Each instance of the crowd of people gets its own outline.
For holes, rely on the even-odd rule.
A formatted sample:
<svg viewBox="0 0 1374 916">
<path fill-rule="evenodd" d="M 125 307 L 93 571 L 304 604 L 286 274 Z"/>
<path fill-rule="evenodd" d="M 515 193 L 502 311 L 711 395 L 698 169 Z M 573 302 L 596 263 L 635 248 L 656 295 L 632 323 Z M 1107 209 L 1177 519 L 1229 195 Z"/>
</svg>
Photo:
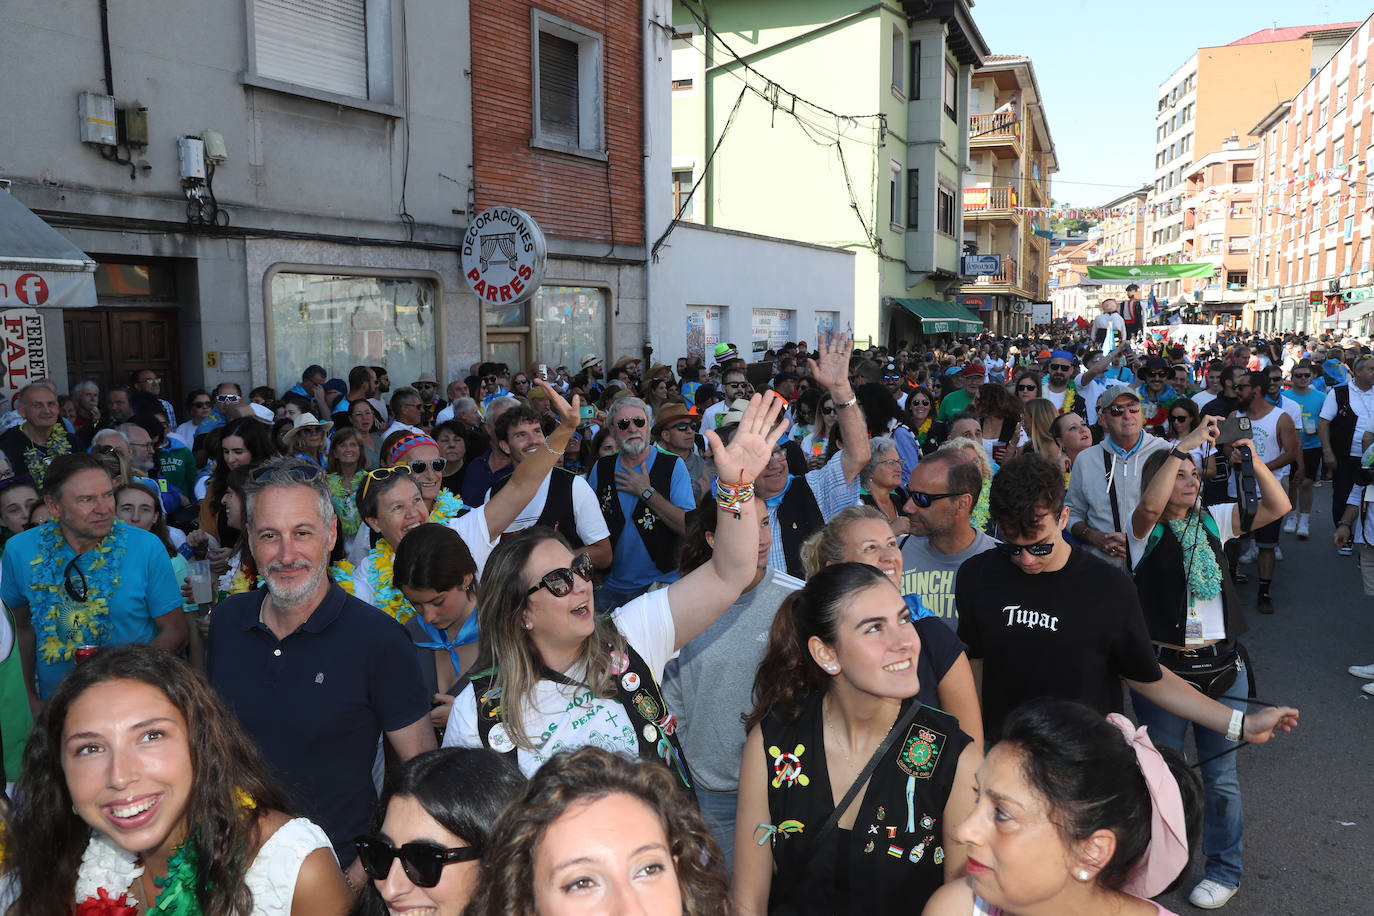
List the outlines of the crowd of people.
<svg viewBox="0 0 1374 916">
<path fill-rule="evenodd" d="M 1315 483 L 1330 480 L 1336 551 L 1360 554 L 1366 593 L 1374 596 L 1374 529 L 1364 509 L 1374 461 L 1374 357 L 1358 341 L 1291 334 L 1267 341 L 1228 331 L 1180 342 L 1120 327 L 1108 306 L 1101 327 L 859 348 L 838 333 L 745 358 L 728 342 L 672 365 L 588 353 L 577 368 L 481 363 L 443 389 L 431 372 L 393 390 L 383 367 L 355 365 L 341 379 L 312 364 L 286 392 L 222 383 L 169 404 L 150 369 L 109 391 L 86 381 L 64 396 L 47 380 L 25 386 L 0 427 L 0 751 L 10 799 L 0 836 L 0 909 L 15 914 L 178 912 L 524 914 L 633 912 L 705 914 L 1167 912 L 1150 899 L 1181 883 L 1196 849 L 1206 858 L 1188 899 L 1197 908 L 1223 907 L 1242 885 L 1243 806 L 1234 750 L 1296 726 L 1298 710 L 1255 701 L 1245 611 L 1271 614 L 1283 535 L 1309 539 Z M 1374 663 L 1349 670 L 1374 694 Z M 1190 730 L 1199 762 L 1182 758 Z"/>
</svg>

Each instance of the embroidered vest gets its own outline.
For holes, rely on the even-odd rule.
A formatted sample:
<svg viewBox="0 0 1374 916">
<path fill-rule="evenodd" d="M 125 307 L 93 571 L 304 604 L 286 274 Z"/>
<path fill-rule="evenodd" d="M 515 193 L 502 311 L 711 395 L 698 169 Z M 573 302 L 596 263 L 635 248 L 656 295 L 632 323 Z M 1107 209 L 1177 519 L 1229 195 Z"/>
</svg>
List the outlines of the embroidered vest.
<svg viewBox="0 0 1374 916">
<path fill-rule="evenodd" d="M 612 670 L 616 677 L 613 699 L 640 723 L 635 730 L 641 759 L 661 762 L 677 776 L 683 788 L 690 791 L 693 785 L 689 767 L 676 734 L 677 720 L 667 707 L 648 663 L 626 642 L 626 653 L 617 658 Z M 501 698 L 494 685 L 497 669 L 493 667 L 473 674 L 470 679 L 477 705 L 478 738 L 482 745 L 500 753 L 515 754 L 518 749 L 502 731 L 494 742 L 492 732 L 501 720 Z M 586 686 L 546 667 L 542 677 L 570 686 Z"/>
<path fill-rule="evenodd" d="M 551 470 L 545 502 L 539 518 L 532 524 L 557 530 L 574 549 L 585 546 L 578 534 L 572 494 L 574 474 L 566 469 L 556 467 Z M 492 484 L 491 491 L 493 495 L 506 485 L 512 477 L 508 476 Z"/>
<path fill-rule="evenodd" d="M 649 555 L 660 572 L 667 573 L 677 570 L 681 538 L 651 511 L 645 501 L 637 497 L 631 520 Z M 614 453 L 598 460 L 595 472 L 598 485 L 596 495 L 607 524 L 613 549 L 618 544 L 627 520 L 622 510 L 615 479 L 615 468 L 619 455 Z M 649 471 L 650 484 L 667 498 L 671 491 L 673 472 L 679 459 L 677 455 L 659 450 Z"/>
</svg>

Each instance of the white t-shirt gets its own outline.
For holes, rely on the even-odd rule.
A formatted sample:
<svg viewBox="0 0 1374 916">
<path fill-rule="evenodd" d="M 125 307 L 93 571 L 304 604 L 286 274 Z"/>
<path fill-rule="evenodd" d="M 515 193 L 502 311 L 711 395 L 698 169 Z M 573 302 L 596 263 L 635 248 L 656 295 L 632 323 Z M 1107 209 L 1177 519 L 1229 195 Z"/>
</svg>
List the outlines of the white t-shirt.
<svg viewBox="0 0 1374 916">
<path fill-rule="evenodd" d="M 1367 391 L 1363 391 L 1353 384 L 1348 385 L 1350 407 L 1358 415 L 1349 455 L 1359 458 L 1363 453 L 1361 445 L 1364 432 L 1374 428 L 1374 387 Z M 1335 396 L 1336 388 L 1332 387 L 1328 392 L 1319 415 L 1320 419 L 1329 421 L 1335 418 L 1338 409 Z"/>
<path fill-rule="evenodd" d="M 615 699 L 598 698 L 585 686 L 570 686 L 542 678 L 531 697 L 522 698 L 524 723 L 528 733 L 536 737 L 537 751 L 518 748 L 516 759 L 524 775 L 531 777 L 546 760 L 560 750 L 593 745 L 638 760 L 637 717 Z M 660 589 L 634 599 L 611 615 L 616 627 L 648 665 L 656 681 L 660 681 L 674 649 L 675 631 L 666 589 Z M 456 697 L 448 720 L 443 743 L 445 747 L 479 747 L 477 723 L 478 709 L 471 683 Z M 488 733 L 492 749 L 505 752 L 514 747 L 501 722 Z M 571 680 L 581 681 L 585 673 L 578 667 L 563 673 Z"/>
<path fill-rule="evenodd" d="M 1092 425 L 1096 423 L 1098 410 L 1097 405 L 1098 398 L 1106 391 L 1106 387 L 1101 380 L 1103 376 L 1097 376 L 1085 384 L 1083 380 L 1084 374 L 1080 374 L 1076 382 L 1077 392 L 1077 397 L 1084 399 L 1088 423 Z"/>
<path fill-rule="evenodd" d="M 1193 395 L 1191 399 L 1197 406 L 1200 410 L 1208 404 L 1215 400 L 1217 395 L 1209 392 L 1204 389 Z"/>
<path fill-rule="evenodd" d="M 1068 392 L 1067 386 L 1064 391 L 1056 392 L 1052 390 L 1048 384 L 1043 384 L 1041 390 L 1041 397 L 1051 402 L 1057 411 L 1062 410 L 1065 398 Z"/>
<path fill-rule="evenodd" d="M 591 544 L 609 538 L 609 530 L 595 494 L 583 476 L 574 475 L 572 481 L 572 501 L 578 536 L 584 544 Z M 503 533 L 512 534 L 534 525 L 544 511 L 552 472 L 542 480 L 534 497 L 519 513 Z M 483 503 L 491 501 L 492 494 L 489 489 Z"/>
<path fill-rule="evenodd" d="M 445 525 L 459 533 L 468 547 L 476 565 L 479 581 L 487 559 L 500 539 L 493 539 L 488 530 L 484 511 L 479 507 L 458 518 L 448 520 Z M 373 591 L 368 575 L 370 568 L 367 550 L 361 560 L 355 564 L 353 579 L 354 596 L 369 604 L 373 603 Z M 365 525 L 359 530 L 364 536 L 371 530 Z"/>
</svg>

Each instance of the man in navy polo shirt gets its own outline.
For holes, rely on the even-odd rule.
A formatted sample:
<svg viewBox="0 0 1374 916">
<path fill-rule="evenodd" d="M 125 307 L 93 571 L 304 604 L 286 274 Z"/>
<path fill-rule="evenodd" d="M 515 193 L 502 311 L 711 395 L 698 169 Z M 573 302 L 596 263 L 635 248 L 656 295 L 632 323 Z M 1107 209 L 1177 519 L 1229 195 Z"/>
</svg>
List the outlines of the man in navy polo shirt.
<svg viewBox="0 0 1374 916">
<path fill-rule="evenodd" d="M 430 703 L 410 638 L 395 620 L 347 594 L 328 577 L 329 556 L 335 541 L 334 511 L 322 469 L 298 458 L 276 458 L 257 468 L 245 487 L 247 529 L 252 557 L 266 579 L 266 588 L 231 597 L 215 609 L 206 657 L 209 678 L 286 785 L 298 810 L 326 830 L 353 886 L 360 886 L 364 878 L 351 841 L 366 829 L 377 797 L 371 774 L 380 735 L 384 734 L 402 761 L 437 746 L 429 721 Z"/>
</svg>

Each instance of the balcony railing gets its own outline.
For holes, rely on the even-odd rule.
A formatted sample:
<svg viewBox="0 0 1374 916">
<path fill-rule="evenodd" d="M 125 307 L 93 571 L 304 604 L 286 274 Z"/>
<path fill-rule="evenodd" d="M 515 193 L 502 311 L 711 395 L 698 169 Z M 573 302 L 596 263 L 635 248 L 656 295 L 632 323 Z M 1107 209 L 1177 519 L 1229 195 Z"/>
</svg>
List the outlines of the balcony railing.
<svg viewBox="0 0 1374 916">
<path fill-rule="evenodd" d="M 969 134 L 970 140 L 1002 138 L 1020 140 L 1020 121 L 1015 114 L 1010 112 L 984 113 L 970 115 L 970 125 Z"/>
<path fill-rule="evenodd" d="M 1017 204 L 1017 196 L 1014 188 L 1010 186 L 986 187 L 967 188 L 963 190 L 963 208 L 965 212 L 1006 211 L 1013 209 Z"/>
<path fill-rule="evenodd" d="M 1001 263 L 1001 270 L 998 274 L 981 276 L 975 278 L 975 285 L 1012 285 L 1017 282 L 1018 276 L 1016 262 L 1014 258 L 1003 256 Z"/>
</svg>

